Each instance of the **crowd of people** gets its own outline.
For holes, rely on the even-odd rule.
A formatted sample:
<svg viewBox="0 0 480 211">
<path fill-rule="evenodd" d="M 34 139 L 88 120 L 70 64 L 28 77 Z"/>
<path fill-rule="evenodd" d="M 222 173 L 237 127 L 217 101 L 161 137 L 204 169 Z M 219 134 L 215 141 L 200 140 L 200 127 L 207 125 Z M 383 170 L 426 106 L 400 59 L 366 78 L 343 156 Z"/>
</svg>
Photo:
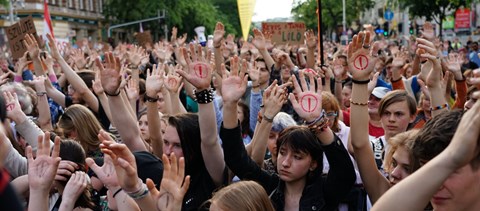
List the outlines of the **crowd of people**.
<svg viewBox="0 0 480 211">
<path fill-rule="evenodd" d="M 211 43 L 187 42 L 187 35 L 177 36 L 178 29 L 174 28 L 170 39 L 140 46 L 128 43 L 102 48 L 57 46 L 51 34 L 44 43 L 31 34 L 25 36 L 24 45 L 28 48 L 23 57 L 13 62 L 11 58 L 1 58 L 0 137 L 0 205 L 7 210 L 256 210 L 480 210 L 480 171 L 479 166 L 480 104 L 475 101 L 480 95 L 480 62 L 477 42 L 449 44 L 436 37 L 431 23 L 426 23 L 420 37 L 412 36 L 401 41 L 376 36 L 370 25 L 366 25 L 347 46 L 332 42 L 324 42 L 324 52 L 318 52 L 316 35 L 311 31 L 305 32 L 305 45 L 273 44 L 270 35 L 254 28 L 251 42 L 226 35 L 223 23 L 216 24 Z M 316 58 L 323 53 L 326 59 L 323 63 Z"/>
</svg>

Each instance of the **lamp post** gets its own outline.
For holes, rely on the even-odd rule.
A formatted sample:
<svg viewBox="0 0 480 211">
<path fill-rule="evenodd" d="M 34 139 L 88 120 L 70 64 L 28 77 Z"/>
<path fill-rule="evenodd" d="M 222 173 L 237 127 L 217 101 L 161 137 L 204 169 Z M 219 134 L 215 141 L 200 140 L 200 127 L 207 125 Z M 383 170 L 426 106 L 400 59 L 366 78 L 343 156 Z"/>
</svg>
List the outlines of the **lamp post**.
<svg viewBox="0 0 480 211">
<path fill-rule="evenodd" d="M 323 45 L 323 44 L 321 24 L 322 23 L 321 19 L 322 21 L 321 3 L 321 0 L 317 0 L 317 6 L 318 24 L 318 39 L 319 51 L 318 55 L 317 60 L 319 59 L 322 66 L 324 65 Z"/>
</svg>

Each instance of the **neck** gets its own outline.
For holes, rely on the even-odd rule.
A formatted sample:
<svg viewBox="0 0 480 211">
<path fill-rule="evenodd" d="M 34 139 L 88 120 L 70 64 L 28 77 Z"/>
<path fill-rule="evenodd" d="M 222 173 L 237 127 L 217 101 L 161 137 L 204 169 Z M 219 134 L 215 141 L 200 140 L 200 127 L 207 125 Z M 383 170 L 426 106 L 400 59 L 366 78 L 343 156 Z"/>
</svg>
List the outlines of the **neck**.
<svg viewBox="0 0 480 211">
<path fill-rule="evenodd" d="M 268 81 L 265 83 L 259 85 L 261 86 L 259 86 L 261 90 L 265 90 L 269 85 Z"/>
<path fill-rule="evenodd" d="M 296 196 L 300 195 L 301 196 L 305 187 L 306 183 L 306 176 L 298 180 L 290 182 L 286 182 L 285 185 L 285 195 L 288 196 Z"/>
<path fill-rule="evenodd" d="M 378 114 L 372 114 L 368 115 L 370 116 L 370 123 L 376 126 L 380 125 L 381 124 L 380 121 L 381 118 L 380 117 Z"/>
</svg>

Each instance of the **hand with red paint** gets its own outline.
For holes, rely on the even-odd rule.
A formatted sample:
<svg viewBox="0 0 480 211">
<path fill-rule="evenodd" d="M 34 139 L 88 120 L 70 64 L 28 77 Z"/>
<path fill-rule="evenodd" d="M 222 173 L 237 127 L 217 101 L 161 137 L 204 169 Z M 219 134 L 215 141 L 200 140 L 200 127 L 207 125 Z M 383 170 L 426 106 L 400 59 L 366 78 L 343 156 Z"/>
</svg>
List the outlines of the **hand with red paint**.
<svg viewBox="0 0 480 211">
<path fill-rule="evenodd" d="M 171 67 L 170 68 L 164 82 L 165 86 L 170 93 L 177 94 L 180 92 L 183 86 L 182 79 L 183 79 L 177 72 L 176 74 L 176 69 L 180 70 L 182 69 L 181 65 L 177 64 L 177 65 L 175 68 Z"/>
<path fill-rule="evenodd" d="M 199 91 L 205 90 L 209 88 L 211 83 L 213 67 L 212 69 L 209 63 L 211 56 L 211 52 L 209 49 L 206 54 L 203 51 L 203 47 L 200 45 L 196 45 L 190 44 L 190 57 L 188 54 L 186 49 L 184 48 L 181 49 L 183 56 L 184 56 L 188 66 L 188 72 L 178 69 L 175 70 L 179 74 L 189 82 Z"/>
<path fill-rule="evenodd" d="M 239 57 L 235 56 L 230 59 L 231 63 L 231 69 L 230 74 L 227 75 L 225 67 L 223 63 L 221 68 L 223 74 L 222 87 L 221 91 L 224 104 L 232 103 L 236 104 L 239 100 L 244 94 L 246 90 L 248 79 L 248 75 L 246 75 L 247 67 L 248 64 L 245 60 L 239 61 Z"/>
<path fill-rule="evenodd" d="M 349 70 L 354 80 L 362 81 L 369 80 L 370 73 L 374 70 L 375 65 L 378 60 L 378 56 L 376 52 L 378 52 L 378 44 L 374 42 L 372 47 L 371 44 L 371 38 L 370 32 L 364 32 L 362 31 L 353 37 L 352 42 L 349 44 L 347 53 Z"/>
<path fill-rule="evenodd" d="M 5 100 L 7 115 L 7 117 L 16 123 L 19 124 L 28 119 L 27 118 L 27 117 L 23 111 L 18 100 L 17 94 L 14 92 L 5 91 L 7 92 L 3 92 L 3 96 Z"/>
<path fill-rule="evenodd" d="M 320 116 L 322 112 L 322 95 L 321 97 L 322 89 L 322 82 L 321 78 L 315 79 L 312 74 L 309 77 L 309 84 L 307 85 L 304 72 L 300 70 L 299 74 L 301 87 L 299 84 L 295 76 L 296 75 L 292 75 L 294 90 L 297 96 L 290 92 L 289 98 L 296 113 L 303 119 L 308 122 L 312 122 Z"/>
</svg>

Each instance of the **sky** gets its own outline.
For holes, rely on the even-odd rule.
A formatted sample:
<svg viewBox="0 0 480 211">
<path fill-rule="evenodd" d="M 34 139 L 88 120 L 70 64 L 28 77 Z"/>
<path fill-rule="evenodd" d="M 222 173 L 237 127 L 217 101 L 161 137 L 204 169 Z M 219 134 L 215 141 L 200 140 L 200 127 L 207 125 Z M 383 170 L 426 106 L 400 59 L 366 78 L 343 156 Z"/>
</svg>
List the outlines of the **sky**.
<svg viewBox="0 0 480 211">
<path fill-rule="evenodd" d="M 291 11 L 293 4 L 293 0 L 256 0 L 256 4 L 254 12 L 254 16 L 252 17 L 252 21 L 255 22 L 263 21 L 267 19 L 275 18 L 280 17 L 290 17 L 291 15 Z"/>
</svg>

